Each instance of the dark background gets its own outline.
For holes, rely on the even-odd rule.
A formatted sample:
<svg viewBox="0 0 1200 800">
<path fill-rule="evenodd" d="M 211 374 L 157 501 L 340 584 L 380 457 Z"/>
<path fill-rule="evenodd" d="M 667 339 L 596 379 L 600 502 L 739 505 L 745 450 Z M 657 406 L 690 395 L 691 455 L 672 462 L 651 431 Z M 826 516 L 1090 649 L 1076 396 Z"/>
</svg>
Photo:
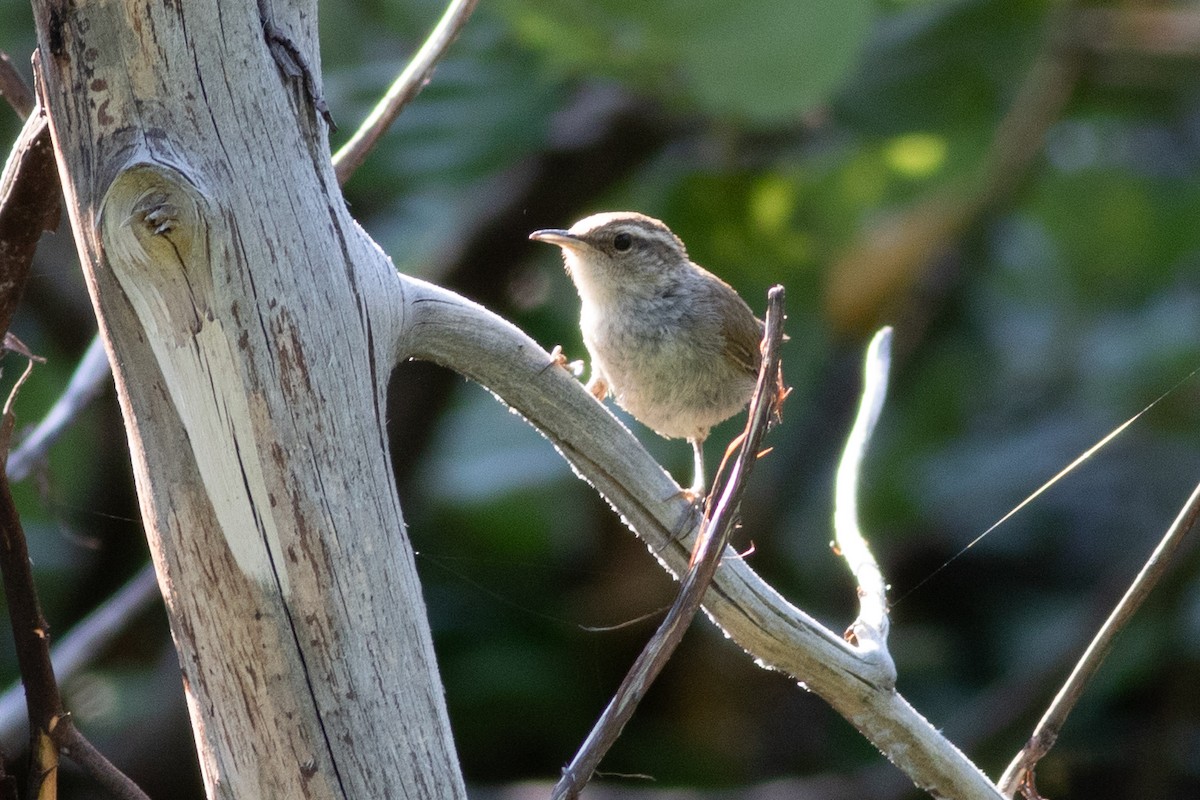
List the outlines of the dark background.
<svg viewBox="0 0 1200 800">
<path fill-rule="evenodd" d="M 1200 477 L 1199 378 L 1190 378 L 1107 448 L 910 595 L 909 591 L 1079 453 L 1200 366 L 1200 68 L 1196 6 L 1130 2 L 1088 6 L 1029 1 L 709 0 L 647 4 L 630 0 L 486 0 L 428 86 L 345 189 L 354 213 L 403 271 L 449 285 L 515 321 L 543 344 L 582 358 L 577 299 L 554 249 L 527 243 L 526 234 L 601 210 L 638 209 L 669 222 L 698 262 L 729 280 L 760 313 L 771 283 L 789 289 L 785 376 L 795 388 L 745 499 L 740 547 L 755 546 L 749 562 L 793 602 L 840 631 L 855 615 L 854 583 L 829 547 L 833 469 L 857 395 L 862 348 L 877 323 L 897 326 L 894 384 L 864 473 L 864 526 L 893 588 L 893 645 L 902 693 L 992 776 L 998 776 Z M 667 604 L 675 587 L 621 523 L 538 435 L 481 389 L 427 365 L 402 366 L 390 403 L 398 482 L 423 578 L 460 757 L 471 785 L 492 787 L 558 775 L 656 622 L 600 634 L 581 629 L 631 620 Z M 762 671 L 704 621 L 698 622 L 604 765 L 607 785 L 651 792 L 678 786 L 750 797 L 753 788 L 784 780 L 792 797 L 919 797 L 847 723 L 786 678 Z M 1186 545 L 1171 572 L 1124 634 L 1037 775 L 1046 796 L 1196 797 L 1200 790 L 1200 556 Z M 53 450 L 46 468 L 18 488 L 46 615 L 61 635 L 147 560 L 121 423 L 111 389 Z M 201 797 L 178 674 L 163 613 L 158 608 L 133 624 L 100 661 L 64 685 L 75 721 L 157 798 Z M 441 13 L 435 2 L 322 3 L 324 93 L 345 140 Z M 17 402 L 19 424 L 34 424 L 57 395 L 96 328 L 66 228 L 44 241 L 15 332 L 46 359 Z M 0 0 L 0 44 L 27 73 L 34 33 L 27 2 Z M 637 436 L 683 483 L 690 478 L 690 449 L 630 422 Z M 0 635 L 0 679 L 16 678 L 10 637 Z M 0 107 L 2 141 L 16 137 L 16 115 Z M 714 431 L 713 459 L 742 422 Z"/>
</svg>

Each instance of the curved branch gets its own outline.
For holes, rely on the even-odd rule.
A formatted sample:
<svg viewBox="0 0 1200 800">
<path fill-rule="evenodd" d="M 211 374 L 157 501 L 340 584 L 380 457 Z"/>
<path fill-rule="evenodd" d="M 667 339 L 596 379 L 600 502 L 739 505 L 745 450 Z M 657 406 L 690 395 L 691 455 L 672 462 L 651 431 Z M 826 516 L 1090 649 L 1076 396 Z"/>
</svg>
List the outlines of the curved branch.
<svg viewBox="0 0 1200 800">
<path fill-rule="evenodd" d="M 404 356 L 433 361 L 451 368 L 483 385 L 534 425 L 554 445 L 583 479 L 592 484 L 641 538 L 667 571 L 678 578 L 686 571 L 696 530 L 675 537 L 673 529 L 688 510 L 680 488 L 627 429 L 534 341 L 511 324 L 470 301 L 430 284 L 408 278 L 409 313 L 403 339 L 397 344 Z M 995 800 L 1000 797 L 987 777 L 894 690 L 893 676 L 784 598 L 740 559 L 725 559 L 717 571 L 703 607 L 711 619 L 761 665 L 788 674 L 825 699 L 917 784 L 935 795 Z"/>
<path fill-rule="evenodd" d="M 895 667 L 887 648 L 889 625 L 886 591 L 886 581 L 860 529 L 858 517 L 858 479 L 867 446 L 884 404 L 890 360 L 892 329 L 886 326 L 876 334 L 869 347 L 864 366 L 864 383 L 860 407 L 843 453 L 836 478 L 834 520 L 836 550 L 843 556 L 859 584 L 860 614 L 845 635 L 864 653 L 895 675 Z"/>
</svg>

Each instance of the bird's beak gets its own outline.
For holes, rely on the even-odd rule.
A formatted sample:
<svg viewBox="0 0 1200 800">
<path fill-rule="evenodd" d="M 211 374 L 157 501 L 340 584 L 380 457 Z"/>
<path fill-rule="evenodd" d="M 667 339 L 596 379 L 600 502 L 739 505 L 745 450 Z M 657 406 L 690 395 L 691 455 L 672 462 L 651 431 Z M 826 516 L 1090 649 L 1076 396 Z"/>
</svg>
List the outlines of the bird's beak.
<svg viewBox="0 0 1200 800">
<path fill-rule="evenodd" d="M 531 240 L 543 242 L 559 246 L 560 247 L 573 249 L 582 246 L 583 241 L 566 230 L 560 229 L 543 229 L 532 232 L 529 236 Z"/>
</svg>

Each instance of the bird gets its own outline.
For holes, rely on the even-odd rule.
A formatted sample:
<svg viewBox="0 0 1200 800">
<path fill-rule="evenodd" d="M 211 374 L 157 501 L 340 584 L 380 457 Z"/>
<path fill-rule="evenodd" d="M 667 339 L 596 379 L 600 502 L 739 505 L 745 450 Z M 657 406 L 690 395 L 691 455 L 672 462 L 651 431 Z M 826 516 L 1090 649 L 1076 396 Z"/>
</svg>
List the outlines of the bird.
<svg viewBox="0 0 1200 800">
<path fill-rule="evenodd" d="M 703 446 L 712 427 L 744 409 L 753 393 L 762 359 L 760 346 L 765 326 L 731 285 L 692 261 L 682 240 L 664 222 L 636 211 L 602 212 L 581 219 L 567 229 L 541 229 L 529 234 L 532 240 L 558 246 L 581 301 L 580 328 L 590 359 L 590 374 L 586 387 L 600 402 L 611 394 L 618 405 L 658 434 L 669 439 L 684 438 L 692 445 L 694 463 L 692 484 L 685 493 L 696 499 L 704 496 L 706 487 Z"/>
</svg>

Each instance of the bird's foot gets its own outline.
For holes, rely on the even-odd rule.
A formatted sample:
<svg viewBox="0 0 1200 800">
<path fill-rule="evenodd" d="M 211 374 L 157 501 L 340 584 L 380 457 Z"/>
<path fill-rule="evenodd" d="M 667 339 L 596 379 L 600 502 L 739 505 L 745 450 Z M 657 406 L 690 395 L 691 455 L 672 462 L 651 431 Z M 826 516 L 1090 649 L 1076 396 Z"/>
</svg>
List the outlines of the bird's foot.
<svg viewBox="0 0 1200 800">
<path fill-rule="evenodd" d="M 584 364 L 582 360 L 568 361 L 561 345 L 555 345 L 549 354 L 551 361 L 551 366 L 556 366 L 565 369 L 577 378 L 581 376 L 584 368 Z"/>
<path fill-rule="evenodd" d="M 591 378 L 585 386 L 585 387 L 598 401 L 603 402 L 606 398 L 609 392 L 609 387 L 605 379 L 595 374 L 595 368 L 593 365 L 593 374 Z"/>
<path fill-rule="evenodd" d="M 702 493 L 697 493 L 693 488 L 679 490 L 668 499 L 680 498 L 684 499 L 687 505 L 672 529 L 671 541 L 680 541 L 692 528 L 698 526 L 702 522 L 707 497 Z"/>
</svg>

